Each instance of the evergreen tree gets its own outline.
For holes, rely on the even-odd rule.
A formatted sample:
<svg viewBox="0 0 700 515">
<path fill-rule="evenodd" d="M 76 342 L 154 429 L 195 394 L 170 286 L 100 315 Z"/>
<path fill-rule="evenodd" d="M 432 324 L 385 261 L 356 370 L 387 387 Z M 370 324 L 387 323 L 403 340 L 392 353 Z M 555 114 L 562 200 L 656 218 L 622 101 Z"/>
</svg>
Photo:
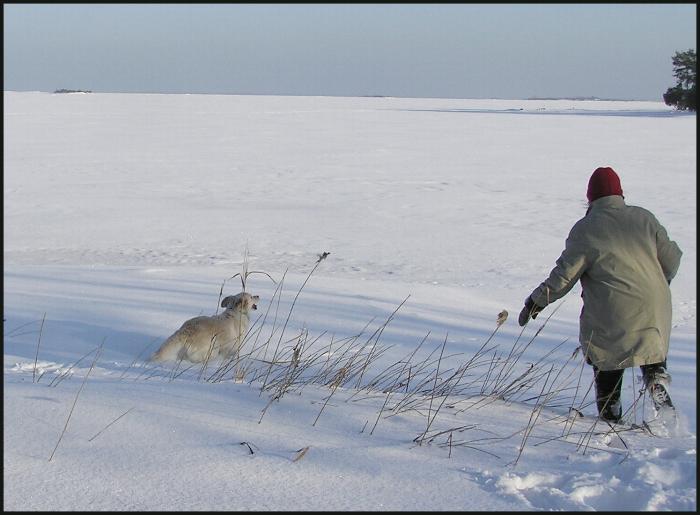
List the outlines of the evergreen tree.
<svg viewBox="0 0 700 515">
<path fill-rule="evenodd" d="M 663 96 L 665 104 L 673 106 L 680 110 L 687 110 L 696 111 L 696 78 L 697 74 L 696 59 L 696 53 L 693 49 L 683 52 L 677 52 L 672 60 L 674 71 L 674 75 L 677 80 L 676 86 L 669 88 Z"/>
</svg>

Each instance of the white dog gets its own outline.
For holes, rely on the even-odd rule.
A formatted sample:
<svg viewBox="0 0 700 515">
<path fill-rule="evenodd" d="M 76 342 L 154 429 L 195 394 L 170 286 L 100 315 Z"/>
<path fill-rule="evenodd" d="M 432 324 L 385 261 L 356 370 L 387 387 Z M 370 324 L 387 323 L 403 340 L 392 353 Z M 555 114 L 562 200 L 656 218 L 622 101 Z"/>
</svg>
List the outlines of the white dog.
<svg viewBox="0 0 700 515">
<path fill-rule="evenodd" d="M 162 344 L 158 351 L 151 356 L 151 361 L 162 361 L 185 360 L 196 363 L 213 360 L 218 357 L 227 358 L 236 355 L 240 349 L 249 326 L 249 311 L 257 309 L 258 297 L 245 292 L 236 295 L 228 296 L 222 300 L 221 306 L 226 308 L 225 312 L 212 316 L 200 316 L 188 320 Z"/>
</svg>

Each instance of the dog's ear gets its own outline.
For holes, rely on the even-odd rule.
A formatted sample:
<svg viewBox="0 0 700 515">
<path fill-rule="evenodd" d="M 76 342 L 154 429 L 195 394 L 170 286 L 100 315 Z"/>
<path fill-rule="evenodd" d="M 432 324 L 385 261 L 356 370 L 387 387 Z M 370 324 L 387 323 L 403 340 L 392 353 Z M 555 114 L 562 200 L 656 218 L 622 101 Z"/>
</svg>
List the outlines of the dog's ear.
<svg viewBox="0 0 700 515">
<path fill-rule="evenodd" d="M 231 308 L 235 307 L 236 304 L 240 302 L 240 299 L 236 296 L 228 296 L 223 299 L 221 303 L 221 307 L 227 308 Z"/>
</svg>

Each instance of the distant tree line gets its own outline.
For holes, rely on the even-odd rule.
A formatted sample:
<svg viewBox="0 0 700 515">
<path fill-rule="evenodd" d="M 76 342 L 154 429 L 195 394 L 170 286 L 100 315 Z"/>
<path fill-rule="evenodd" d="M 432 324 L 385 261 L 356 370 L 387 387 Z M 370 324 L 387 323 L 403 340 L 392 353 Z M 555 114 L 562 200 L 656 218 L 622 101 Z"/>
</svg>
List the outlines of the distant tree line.
<svg viewBox="0 0 700 515">
<path fill-rule="evenodd" d="M 55 93 L 90 93 L 93 91 L 87 90 L 80 90 L 62 89 L 58 89 L 53 92 Z"/>
<path fill-rule="evenodd" d="M 684 52 L 676 52 L 672 60 L 674 71 L 677 83 L 674 87 L 668 88 L 663 98 L 666 105 L 674 106 L 680 110 L 685 110 L 696 111 L 696 79 L 697 75 L 696 64 L 696 51 L 691 49 Z"/>
</svg>

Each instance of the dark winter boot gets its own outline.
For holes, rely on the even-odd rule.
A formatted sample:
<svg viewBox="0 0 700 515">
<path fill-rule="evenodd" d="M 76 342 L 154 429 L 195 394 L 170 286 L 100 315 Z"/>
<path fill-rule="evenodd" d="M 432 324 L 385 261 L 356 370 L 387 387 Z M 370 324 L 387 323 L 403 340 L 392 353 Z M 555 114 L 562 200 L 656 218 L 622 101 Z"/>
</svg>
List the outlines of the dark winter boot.
<svg viewBox="0 0 700 515">
<path fill-rule="evenodd" d="M 620 421 L 622 417 L 621 394 L 622 381 L 624 370 L 601 371 L 594 366 L 596 394 L 596 402 L 600 418 L 606 421 L 616 423 Z"/>
<path fill-rule="evenodd" d="M 620 422 L 622 415 L 622 409 L 621 404 L 619 400 L 602 408 L 599 412 L 599 418 L 605 421 L 616 423 Z"/>
</svg>

